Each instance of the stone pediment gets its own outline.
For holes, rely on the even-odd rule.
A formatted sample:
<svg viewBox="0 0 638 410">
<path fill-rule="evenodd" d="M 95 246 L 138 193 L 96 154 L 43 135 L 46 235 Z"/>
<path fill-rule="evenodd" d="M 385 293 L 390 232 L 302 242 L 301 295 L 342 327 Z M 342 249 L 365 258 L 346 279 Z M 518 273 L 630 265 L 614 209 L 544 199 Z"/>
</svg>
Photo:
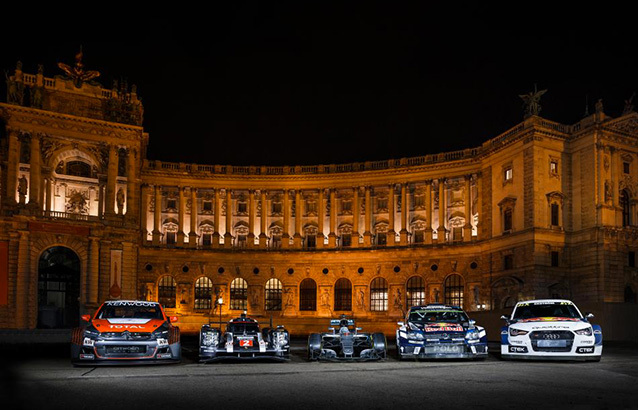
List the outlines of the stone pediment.
<svg viewBox="0 0 638 410">
<path fill-rule="evenodd" d="M 607 123 L 605 127 L 611 130 L 618 131 L 625 133 L 634 135 L 638 134 L 638 113 L 632 111 L 632 113 L 611 121 Z"/>
</svg>

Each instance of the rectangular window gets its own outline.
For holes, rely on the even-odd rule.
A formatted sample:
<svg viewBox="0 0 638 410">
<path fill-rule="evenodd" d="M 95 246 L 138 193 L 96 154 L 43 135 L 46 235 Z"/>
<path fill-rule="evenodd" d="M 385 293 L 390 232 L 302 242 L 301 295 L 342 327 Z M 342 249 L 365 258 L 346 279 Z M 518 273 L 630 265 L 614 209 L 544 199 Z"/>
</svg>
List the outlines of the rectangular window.
<svg viewBox="0 0 638 410">
<path fill-rule="evenodd" d="M 212 211 L 213 207 L 212 201 L 203 201 L 203 205 L 202 207 L 204 211 Z"/>
<path fill-rule="evenodd" d="M 558 162 L 553 160 L 551 161 L 550 162 L 550 173 L 553 174 L 558 174 Z"/>
<path fill-rule="evenodd" d="M 247 203 L 245 202 L 238 202 L 237 207 L 237 211 L 239 214 L 243 214 L 247 213 Z"/>
<path fill-rule="evenodd" d="M 341 238 L 341 246 L 346 247 L 350 247 L 352 239 L 351 234 L 343 234 Z"/>
<path fill-rule="evenodd" d="M 504 168 L 504 182 L 508 182 L 512 180 L 513 176 L 513 171 L 511 166 Z"/>
<path fill-rule="evenodd" d="M 628 266 L 634 268 L 632 267 L 636 267 L 635 258 L 635 253 L 634 251 L 630 251 L 629 253 L 628 251 Z"/>
<path fill-rule="evenodd" d="M 315 248 L 316 246 L 316 236 L 314 235 L 307 235 L 305 239 L 305 242 L 306 248 Z"/>
<path fill-rule="evenodd" d="M 177 208 L 176 203 L 177 205 L 177 200 L 172 198 L 168 198 L 170 199 L 167 199 L 167 208 L 170 209 L 175 209 Z"/>
<path fill-rule="evenodd" d="M 282 212 L 282 203 L 280 202 L 273 202 L 271 206 L 272 214 L 281 214 Z"/>
<path fill-rule="evenodd" d="M 557 251 L 552 251 L 551 254 L 551 266 L 554 267 L 558 267 L 559 265 L 559 252 Z"/>
<path fill-rule="evenodd" d="M 387 198 L 380 198 L 378 199 L 377 200 L 377 212 L 386 211 L 388 208 L 388 202 Z"/>
<path fill-rule="evenodd" d="M 504 233 L 508 233 L 511 232 L 512 228 L 512 209 L 506 209 L 503 213 L 503 227 Z"/>
<path fill-rule="evenodd" d="M 168 245 L 172 245 L 176 243 L 176 232 L 172 232 L 168 231 L 170 232 L 166 232 L 166 242 Z"/>
<path fill-rule="evenodd" d="M 623 170 L 624 174 L 629 174 L 630 172 L 630 163 L 626 162 L 623 162 Z"/>
<path fill-rule="evenodd" d="M 208 233 L 204 233 L 202 237 L 202 244 L 205 246 L 210 246 L 212 243 L 212 234 Z"/>
<path fill-rule="evenodd" d="M 315 215 L 317 212 L 317 202 L 315 201 L 307 201 L 306 204 L 306 213 L 309 215 Z"/>
<path fill-rule="evenodd" d="M 346 200 L 342 201 L 342 213 L 347 214 L 351 214 L 352 212 L 352 202 L 349 200 Z"/>
<path fill-rule="evenodd" d="M 424 242 L 424 231 L 416 231 L 414 232 L 413 241 L 415 243 L 420 243 Z"/>
<path fill-rule="evenodd" d="M 512 253 L 511 255 L 505 255 L 503 261 L 503 266 L 504 270 L 508 270 L 513 269 L 513 262 L 514 262 Z"/>
<path fill-rule="evenodd" d="M 559 226 L 559 205 L 555 203 L 551 203 L 551 225 L 554 226 Z"/>
<path fill-rule="evenodd" d="M 424 195 L 415 195 L 414 198 L 414 207 L 416 208 L 420 208 L 424 207 L 425 201 Z"/>
<path fill-rule="evenodd" d="M 387 243 L 387 237 L 386 233 L 377 233 L 377 245 L 380 245 L 385 246 Z"/>
</svg>

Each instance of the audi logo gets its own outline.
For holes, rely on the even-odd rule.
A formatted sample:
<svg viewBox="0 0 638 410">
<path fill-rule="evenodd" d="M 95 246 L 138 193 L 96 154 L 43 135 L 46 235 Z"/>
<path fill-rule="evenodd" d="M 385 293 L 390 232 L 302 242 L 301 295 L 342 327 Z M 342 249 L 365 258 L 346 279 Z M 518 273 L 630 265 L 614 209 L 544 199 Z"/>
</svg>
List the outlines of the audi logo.
<svg viewBox="0 0 638 410">
<path fill-rule="evenodd" d="M 544 334 L 543 337 L 543 339 L 550 340 L 555 340 L 560 338 L 560 335 L 556 334 Z"/>
</svg>

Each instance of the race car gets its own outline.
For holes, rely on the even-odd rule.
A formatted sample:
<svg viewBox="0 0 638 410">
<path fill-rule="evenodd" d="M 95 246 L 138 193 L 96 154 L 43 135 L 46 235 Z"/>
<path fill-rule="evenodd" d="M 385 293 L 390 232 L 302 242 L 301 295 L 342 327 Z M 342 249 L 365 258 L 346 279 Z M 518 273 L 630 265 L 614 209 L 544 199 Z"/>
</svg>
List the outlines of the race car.
<svg viewBox="0 0 638 410">
<path fill-rule="evenodd" d="M 487 357 L 488 351 L 486 331 L 483 327 L 476 326 L 474 320 L 470 320 L 462 308 L 455 306 L 449 306 L 441 304 L 431 304 L 411 307 L 406 316 L 405 322 L 398 322 L 399 327 L 396 332 L 397 350 L 400 359 L 463 358 L 483 359 Z"/>
<path fill-rule="evenodd" d="M 168 318 L 159 303 L 150 301 L 128 300 L 111 300 L 103 303 L 92 318 L 89 314 L 81 317 L 87 324 L 81 327 L 75 328 L 72 333 L 71 356 L 74 365 L 88 365 L 93 366 L 101 364 L 149 364 L 176 363 L 181 361 L 181 348 L 179 328 L 171 323 L 177 321 L 176 317 Z"/>
<path fill-rule="evenodd" d="M 556 299 L 522 301 L 516 304 L 510 317 L 502 316 L 508 325 L 501 328 L 501 358 L 506 359 L 533 359 L 582 360 L 599 361 L 602 354 L 602 331 L 600 326 L 590 324 L 588 320 L 594 317 L 590 313 L 583 316 L 576 306 L 570 300 Z"/>
<path fill-rule="evenodd" d="M 338 319 L 332 319 L 330 323 L 331 327 L 329 333 L 314 333 L 309 336 L 308 347 L 308 356 L 309 360 L 378 360 L 386 358 L 387 352 L 387 343 L 384 333 L 359 333 L 360 328 L 356 328 L 354 319 L 348 319 L 345 315 Z"/>
<path fill-rule="evenodd" d="M 213 327 L 209 324 L 203 325 L 200 331 L 199 346 L 199 354 L 200 362 L 204 363 L 218 361 L 226 359 L 268 359 L 284 361 L 289 359 L 290 351 L 290 334 L 282 325 L 275 328 L 265 328 L 260 331 L 259 323 L 254 319 L 247 317 L 244 312 L 237 318 L 230 320 L 226 326 L 226 331 L 222 333 L 221 329 Z"/>
</svg>

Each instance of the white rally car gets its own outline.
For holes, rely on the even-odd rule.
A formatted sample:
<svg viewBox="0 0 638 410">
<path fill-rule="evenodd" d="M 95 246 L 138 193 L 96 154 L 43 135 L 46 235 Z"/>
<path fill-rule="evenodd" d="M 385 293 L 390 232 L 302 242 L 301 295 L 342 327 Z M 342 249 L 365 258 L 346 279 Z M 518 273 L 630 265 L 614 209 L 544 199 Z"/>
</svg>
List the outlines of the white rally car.
<svg viewBox="0 0 638 410">
<path fill-rule="evenodd" d="M 584 360 L 599 361 L 602 353 L 602 331 L 599 325 L 591 325 L 588 319 L 593 318 L 592 314 L 583 315 L 571 301 L 559 299 L 545 299 L 525 301 L 517 303 L 510 317 L 502 316 L 508 325 L 501 329 L 501 358 L 506 359 L 533 359 Z"/>
</svg>

